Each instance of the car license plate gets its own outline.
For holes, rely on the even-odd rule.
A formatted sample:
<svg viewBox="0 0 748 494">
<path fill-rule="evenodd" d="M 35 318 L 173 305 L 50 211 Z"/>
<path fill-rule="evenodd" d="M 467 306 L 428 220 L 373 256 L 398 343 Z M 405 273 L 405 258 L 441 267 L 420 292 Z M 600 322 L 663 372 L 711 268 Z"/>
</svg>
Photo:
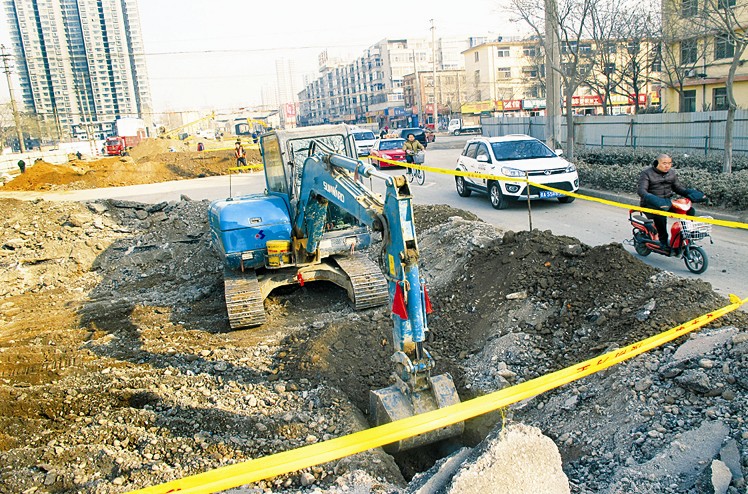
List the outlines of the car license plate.
<svg viewBox="0 0 748 494">
<path fill-rule="evenodd" d="M 555 192 L 545 190 L 541 190 L 540 192 L 539 190 L 539 197 L 542 198 L 554 198 L 563 195 Z"/>
</svg>

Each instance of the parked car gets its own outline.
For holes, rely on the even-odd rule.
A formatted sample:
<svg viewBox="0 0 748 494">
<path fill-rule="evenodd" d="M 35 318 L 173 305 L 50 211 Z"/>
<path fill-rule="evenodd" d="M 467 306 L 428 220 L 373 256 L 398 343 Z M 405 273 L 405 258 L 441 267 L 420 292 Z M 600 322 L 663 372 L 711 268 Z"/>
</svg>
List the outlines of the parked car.
<svg viewBox="0 0 748 494">
<path fill-rule="evenodd" d="M 376 138 L 375 134 L 371 130 L 359 128 L 350 128 L 354 138 L 358 155 L 359 156 L 365 156 L 369 154 Z"/>
<path fill-rule="evenodd" d="M 402 149 L 406 139 L 396 138 L 386 138 L 376 140 L 370 152 L 370 162 L 378 168 L 391 167 L 396 166 L 389 163 L 377 160 L 373 157 L 379 157 L 390 160 L 405 162 L 406 160 L 406 152 Z"/>
<path fill-rule="evenodd" d="M 509 178 L 527 178 L 531 181 L 565 191 L 576 192 L 580 186 L 576 166 L 560 157 L 561 150 L 554 152 L 541 141 L 526 135 L 507 135 L 499 137 L 476 137 L 467 142 L 457 162 L 456 170 L 489 174 Z M 455 176 L 457 193 L 462 197 L 467 197 L 476 192 L 488 194 L 492 205 L 496 209 L 505 209 L 510 199 L 527 199 L 528 192 L 526 183 L 512 181 L 483 179 Z M 573 197 L 563 195 L 535 187 L 530 189 L 530 199 L 557 198 L 559 202 L 570 203 L 574 201 Z"/>
<path fill-rule="evenodd" d="M 405 128 L 403 129 L 399 129 L 399 136 L 406 140 L 409 134 L 413 134 L 415 139 L 419 141 L 426 148 L 429 142 L 426 136 L 426 131 L 421 128 Z"/>
</svg>

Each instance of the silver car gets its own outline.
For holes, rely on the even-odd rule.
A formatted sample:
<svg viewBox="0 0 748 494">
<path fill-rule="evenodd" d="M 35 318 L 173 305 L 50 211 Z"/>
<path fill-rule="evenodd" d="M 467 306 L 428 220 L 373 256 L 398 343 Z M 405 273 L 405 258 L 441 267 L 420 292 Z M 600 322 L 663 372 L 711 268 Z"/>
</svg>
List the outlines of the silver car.
<svg viewBox="0 0 748 494">
<path fill-rule="evenodd" d="M 560 152 L 554 152 L 539 140 L 527 135 L 507 135 L 499 137 L 478 137 L 468 140 L 456 164 L 457 170 L 492 175 L 507 179 L 515 178 L 528 179 L 532 182 L 549 186 L 563 191 L 576 192 L 580 186 L 576 166 L 559 156 Z M 528 199 L 528 186 L 524 181 L 496 180 L 456 176 L 456 190 L 461 197 L 469 197 L 472 192 L 487 193 L 494 209 L 505 209 L 510 199 Z M 574 197 L 530 186 L 529 191 L 530 199 L 557 198 L 560 203 L 573 203 Z"/>
</svg>

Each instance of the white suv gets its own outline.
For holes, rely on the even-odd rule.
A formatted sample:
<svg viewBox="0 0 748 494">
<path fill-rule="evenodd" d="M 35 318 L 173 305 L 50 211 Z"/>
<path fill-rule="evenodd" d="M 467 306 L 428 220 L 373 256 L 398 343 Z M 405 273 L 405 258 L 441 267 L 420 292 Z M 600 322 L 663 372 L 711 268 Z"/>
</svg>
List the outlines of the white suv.
<svg viewBox="0 0 748 494">
<path fill-rule="evenodd" d="M 467 142 L 457 162 L 456 170 L 486 174 L 509 178 L 528 178 L 530 182 L 541 184 L 565 191 L 577 192 L 579 185 L 578 175 L 575 165 L 558 156 L 560 152 L 554 152 L 541 141 L 526 135 L 508 135 L 499 137 L 476 137 Z M 473 191 L 488 194 L 492 205 L 496 209 L 507 208 L 509 199 L 527 199 L 528 192 L 526 183 L 512 181 L 483 179 L 455 176 L 457 193 L 462 197 L 469 197 Z M 530 199 L 556 198 L 563 203 L 573 202 L 574 198 L 535 187 L 530 187 Z"/>
<path fill-rule="evenodd" d="M 362 128 L 351 128 L 350 131 L 354 138 L 357 150 L 358 156 L 368 156 L 376 139 L 375 134 L 370 130 Z"/>
</svg>

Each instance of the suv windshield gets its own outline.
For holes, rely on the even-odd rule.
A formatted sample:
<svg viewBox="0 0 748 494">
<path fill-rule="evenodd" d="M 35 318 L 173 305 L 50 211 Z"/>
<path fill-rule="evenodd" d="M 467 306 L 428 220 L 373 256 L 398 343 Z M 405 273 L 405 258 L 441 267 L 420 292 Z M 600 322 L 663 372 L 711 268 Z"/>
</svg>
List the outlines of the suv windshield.
<svg viewBox="0 0 748 494">
<path fill-rule="evenodd" d="M 370 132 L 354 132 L 353 135 L 355 140 L 374 140 L 375 138 L 373 132 L 368 131 Z"/>
<path fill-rule="evenodd" d="M 401 139 L 394 140 L 388 140 L 380 142 L 380 150 L 387 150 L 402 149 L 405 141 Z"/>
<path fill-rule="evenodd" d="M 544 158 L 550 158 L 556 156 L 546 145 L 539 141 L 535 140 L 522 140 L 518 141 L 496 142 L 490 143 L 495 157 L 499 161 L 503 161 Z"/>
<path fill-rule="evenodd" d="M 413 134 L 415 138 L 419 138 L 420 136 L 424 134 L 424 130 L 419 128 L 407 128 L 409 129 L 404 129 L 401 131 L 401 135 L 406 138 L 409 134 Z"/>
</svg>

